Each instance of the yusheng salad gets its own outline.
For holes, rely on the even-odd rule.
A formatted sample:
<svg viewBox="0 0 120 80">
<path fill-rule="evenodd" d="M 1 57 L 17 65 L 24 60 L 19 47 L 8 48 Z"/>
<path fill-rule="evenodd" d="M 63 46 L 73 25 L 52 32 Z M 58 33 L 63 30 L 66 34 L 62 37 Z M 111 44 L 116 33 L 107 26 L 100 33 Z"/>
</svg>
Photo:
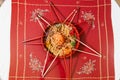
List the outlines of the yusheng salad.
<svg viewBox="0 0 120 80">
<path fill-rule="evenodd" d="M 78 47 L 79 43 L 76 42 L 76 38 L 79 38 L 78 32 L 76 28 L 75 28 L 73 24 L 58 23 L 55 23 L 57 24 L 52 24 L 54 25 L 50 26 L 46 29 L 46 33 L 44 37 L 44 40 L 45 46 L 50 52 L 52 54 L 55 56 L 58 55 L 60 57 L 66 57 L 70 55 L 70 53 L 71 55 L 73 51 L 71 50 Z"/>
</svg>

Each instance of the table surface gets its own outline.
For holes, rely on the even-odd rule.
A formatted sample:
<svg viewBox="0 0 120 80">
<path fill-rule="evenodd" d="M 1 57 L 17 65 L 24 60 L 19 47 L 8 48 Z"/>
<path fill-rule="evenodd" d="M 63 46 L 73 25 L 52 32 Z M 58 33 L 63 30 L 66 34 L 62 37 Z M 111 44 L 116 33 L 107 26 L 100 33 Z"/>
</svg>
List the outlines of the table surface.
<svg viewBox="0 0 120 80">
<path fill-rule="evenodd" d="M 9 75 L 9 71 L 10 59 L 10 32 L 11 16 L 11 0 L 6 0 L 0 8 L 0 80 L 7 80 Z M 115 80 L 119 80 L 120 78 L 120 63 L 119 65 L 120 57 L 119 51 L 120 45 L 120 30 L 119 32 L 120 28 L 119 26 L 120 24 L 119 20 L 120 18 L 120 8 L 115 1 L 116 0 L 111 0 L 112 2 L 112 20 L 113 26 L 114 38 L 115 48 L 114 57 L 115 61 L 114 59 L 115 67 Z"/>
</svg>

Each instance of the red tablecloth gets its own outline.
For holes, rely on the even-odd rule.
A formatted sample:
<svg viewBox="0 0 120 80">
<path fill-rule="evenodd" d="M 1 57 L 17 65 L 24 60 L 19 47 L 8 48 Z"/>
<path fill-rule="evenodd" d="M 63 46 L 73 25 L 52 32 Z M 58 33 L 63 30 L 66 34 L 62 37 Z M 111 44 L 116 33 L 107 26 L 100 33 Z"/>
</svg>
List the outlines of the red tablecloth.
<svg viewBox="0 0 120 80">
<path fill-rule="evenodd" d="M 43 36 L 43 31 L 38 23 L 35 19 L 34 14 L 36 12 L 40 12 L 40 14 L 44 17 L 48 19 L 46 20 L 51 22 L 49 23 L 57 22 L 54 13 L 51 8 L 49 4 L 49 1 L 45 0 L 12 0 L 12 12 L 11 33 L 11 52 L 10 69 L 9 80 L 62 80 L 66 80 L 70 79 L 75 80 L 114 80 L 114 53 L 113 34 L 111 20 L 111 0 L 59 0 L 51 0 L 54 4 L 56 8 L 56 11 L 58 15 L 60 15 L 61 12 L 64 16 L 65 17 L 59 16 L 62 20 L 63 20 L 73 11 L 76 7 L 80 7 L 80 9 L 77 14 L 74 20 L 73 19 L 73 23 L 77 25 L 78 30 L 80 34 L 80 40 L 98 52 L 102 55 L 102 57 L 98 57 L 87 54 L 76 52 L 77 53 L 72 56 L 72 60 L 71 58 L 59 59 L 59 58 L 55 60 L 55 61 L 48 72 L 44 78 L 41 77 L 41 73 L 43 68 L 44 60 L 45 62 L 46 51 L 43 45 L 30 45 L 24 44 L 23 41 L 24 41 L 38 37 Z M 86 47 L 82 45 L 80 45 L 79 49 L 82 50 L 95 54 L 95 53 Z M 53 58 L 49 55 L 47 62 L 46 68 L 48 67 L 51 62 Z M 27 43 L 42 43 L 42 39 L 40 39 L 33 41 Z M 41 22 L 44 24 L 45 28 L 46 28 L 45 22 Z M 70 63 L 70 59 L 72 63 L 71 65 Z M 66 62 L 66 64 L 63 63 Z"/>
</svg>

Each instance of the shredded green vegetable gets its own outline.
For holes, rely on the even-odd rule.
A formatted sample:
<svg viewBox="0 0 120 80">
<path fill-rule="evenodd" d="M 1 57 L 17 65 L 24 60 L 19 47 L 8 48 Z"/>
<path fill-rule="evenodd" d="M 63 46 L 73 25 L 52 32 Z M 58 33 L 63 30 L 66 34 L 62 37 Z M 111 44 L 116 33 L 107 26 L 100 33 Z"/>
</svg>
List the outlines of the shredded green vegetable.
<svg viewBox="0 0 120 80">
<path fill-rule="evenodd" d="M 74 48 L 76 44 L 76 39 L 75 41 L 76 37 L 77 36 L 73 36 L 73 41 L 72 39 L 71 44 Z"/>
</svg>

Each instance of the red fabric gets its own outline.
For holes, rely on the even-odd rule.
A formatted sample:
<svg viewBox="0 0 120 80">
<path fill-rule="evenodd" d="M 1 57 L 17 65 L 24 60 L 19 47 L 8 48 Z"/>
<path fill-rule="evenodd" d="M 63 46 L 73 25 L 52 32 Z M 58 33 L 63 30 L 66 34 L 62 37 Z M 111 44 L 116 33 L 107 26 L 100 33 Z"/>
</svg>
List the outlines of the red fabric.
<svg viewBox="0 0 120 80">
<path fill-rule="evenodd" d="M 84 32 L 80 34 L 80 37 L 81 41 L 85 43 L 94 49 L 98 52 L 101 53 L 102 57 L 98 57 L 82 53 L 75 52 L 77 53 L 72 56 L 72 59 L 68 58 L 64 59 L 57 59 L 52 66 L 49 71 L 44 78 L 41 77 L 41 73 L 40 69 L 42 68 L 37 67 L 38 69 L 33 70 L 33 66 L 32 68 L 30 62 L 32 60 L 38 61 L 36 65 L 36 66 L 45 64 L 44 63 L 45 57 L 46 56 L 46 52 L 43 45 L 24 45 L 23 41 L 37 37 L 42 36 L 43 36 L 43 31 L 37 21 L 36 22 L 32 21 L 31 20 L 32 11 L 36 9 L 42 9 L 47 11 L 44 13 L 44 17 L 51 21 L 51 23 L 56 22 L 55 16 L 52 11 L 49 5 L 49 1 L 45 0 L 12 0 L 12 12 L 11 33 L 11 56 L 10 67 L 9 80 L 55 80 L 53 79 L 60 80 L 73 79 L 73 80 L 77 79 L 78 80 L 114 80 L 114 52 L 113 35 L 111 19 L 111 0 L 59 0 L 52 0 L 52 1 L 57 9 L 66 17 L 77 7 L 79 6 L 80 8 L 79 15 L 75 15 L 80 17 L 79 18 L 78 20 L 76 16 L 73 22 L 78 25 L 79 32 Z M 89 21 L 86 20 L 84 16 L 85 16 L 85 13 L 89 13 L 91 15 L 93 22 L 89 24 Z M 86 51 L 91 52 L 93 52 L 85 47 L 86 46 L 81 45 L 80 46 L 79 50 L 80 49 Z M 48 67 L 53 58 L 49 56 L 46 67 L 47 65 Z M 29 42 L 30 43 L 42 43 L 41 39 Z M 64 60 L 66 61 L 66 65 L 64 64 Z M 71 61 L 71 69 L 70 66 L 70 59 Z M 63 20 L 65 19 L 64 18 L 60 16 Z"/>
</svg>

